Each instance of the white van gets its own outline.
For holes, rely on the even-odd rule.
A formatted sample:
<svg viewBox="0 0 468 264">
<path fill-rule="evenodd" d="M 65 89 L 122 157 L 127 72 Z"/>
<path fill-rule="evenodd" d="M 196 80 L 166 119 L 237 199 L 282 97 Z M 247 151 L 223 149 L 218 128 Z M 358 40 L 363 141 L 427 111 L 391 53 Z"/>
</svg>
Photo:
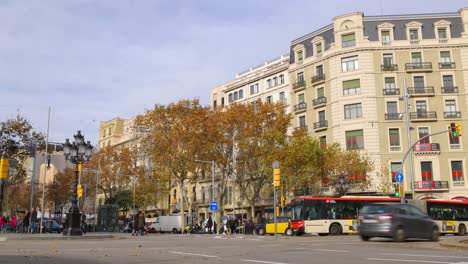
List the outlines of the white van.
<svg viewBox="0 0 468 264">
<path fill-rule="evenodd" d="M 180 214 L 175 214 L 173 215 L 159 216 L 156 220 L 150 227 L 150 232 L 166 232 L 177 233 L 181 233 L 184 228 L 181 222 L 181 218 Z M 189 223 L 188 222 L 188 216 L 185 216 L 185 224 Z"/>
</svg>

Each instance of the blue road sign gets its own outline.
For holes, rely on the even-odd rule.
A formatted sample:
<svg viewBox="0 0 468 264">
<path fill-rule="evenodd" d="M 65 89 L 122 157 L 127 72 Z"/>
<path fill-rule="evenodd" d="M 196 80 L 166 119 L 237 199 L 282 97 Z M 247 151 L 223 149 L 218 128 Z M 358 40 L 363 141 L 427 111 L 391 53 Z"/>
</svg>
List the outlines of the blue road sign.
<svg viewBox="0 0 468 264">
<path fill-rule="evenodd" d="M 397 173 L 395 177 L 396 182 L 401 183 L 404 181 L 404 175 L 401 173 Z"/>
<path fill-rule="evenodd" d="M 210 210 L 213 211 L 217 211 L 218 209 L 218 203 L 215 201 L 211 201 L 210 204 Z"/>
</svg>

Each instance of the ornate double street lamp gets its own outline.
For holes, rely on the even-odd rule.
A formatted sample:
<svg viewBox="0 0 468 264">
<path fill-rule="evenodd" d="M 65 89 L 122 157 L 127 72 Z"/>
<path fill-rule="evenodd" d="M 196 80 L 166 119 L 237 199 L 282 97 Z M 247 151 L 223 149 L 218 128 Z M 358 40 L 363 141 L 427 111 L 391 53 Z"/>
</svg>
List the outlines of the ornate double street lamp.
<svg viewBox="0 0 468 264">
<path fill-rule="evenodd" d="M 73 188 L 73 197 L 72 204 L 67 215 L 67 219 L 68 227 L 63 233 L 64 236 L 82 236 L 82 231 L 80 227 L 81 214 L 78 205 L 78 198 L 77 193 L 79 174 L 79 165 L 90 160 L 93 147 L 90 143 L 90 141 L 85 142 L 84 137 L 81 133 L 81 131 L 77 131 L 77 133 L 74 137 L 75 141 L 71 144 L 67 138 L 63 146 L 63 149 L 66 161 L 70 161 L 72 163 L 76 165 L 75 170 L 75 180 Z"/>
<path fill-rule="evenodd" d="M 346 195 L 346 194 L 350 188 L 350 182 L 348 178 L 344 175 L 340 175 L 338 179 L 334 182 L 336 192 L 341 196 Z"/>
</svg>

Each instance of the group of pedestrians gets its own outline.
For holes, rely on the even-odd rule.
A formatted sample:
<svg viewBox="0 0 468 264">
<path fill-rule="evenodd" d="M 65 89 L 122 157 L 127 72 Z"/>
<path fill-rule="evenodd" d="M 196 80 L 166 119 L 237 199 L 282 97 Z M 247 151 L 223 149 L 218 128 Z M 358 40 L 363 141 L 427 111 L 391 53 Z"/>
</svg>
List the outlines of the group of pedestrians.
<svg viewBox="0 0 468 264">
<path fill-rule="evenodd" d="M 31 208 L 31 210 L 26 210 L 21 219 L 15 212 L 10 216 L 0 214 L 0 232 L 5 233 L 9 232 L 18 233 L 34 233 L 38 232 L 38 226 L 39 228 L 38 221 L 37 212 L 35 208 Z"/>
</svg>

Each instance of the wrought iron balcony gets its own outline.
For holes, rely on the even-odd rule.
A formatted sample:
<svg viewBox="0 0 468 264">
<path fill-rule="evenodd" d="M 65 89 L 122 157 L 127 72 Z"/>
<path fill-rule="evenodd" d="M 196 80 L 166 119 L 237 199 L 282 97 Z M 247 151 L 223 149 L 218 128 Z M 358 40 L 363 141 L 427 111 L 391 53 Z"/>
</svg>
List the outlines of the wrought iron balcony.
<svg viewBox="0 0 468 264">
<path fill-rule="evenodd" d="M 398 70 L 398 65 L 396 64 L 382 64 L 381 67 L 381 71 L 394 71 Z"/>
<path fill-rule="evenodd" d="M 406 63 L 405 66 L 406 71 L 416 72 L 421 71 L 432 71 L 432 63 L 430 62 L 420 62 L 418 63 Z"/>
<path fill-rule="evenodd" d="M 436 111 L 419 111 L 417 112 L 411 112 L 410 115 L 410 120 L 413 121 L 436 121 L 437 119 L 437 115 Z"/>
<path fill-rule="evenodd" d="M 387 88 L 383 89 L 383 94 L 386 95 L 398 95 L 400 94 L 400 90 L 397 88 Z"/>
<path fill-rule="evenodd" d="M 456 66 L 455 62 L 439 62 L 438 65 L 439 65 L 439 69 L 454 69 Z"/>
<path fill-rule="evenodd" d="M 444 112 L 444 118 L 453 119 L 457 119 L 461 118 L 461 112 L 459 111 L 453 111 L 449 112 Z"/>
<path fill-rule="evenodd" d="M 403 114 L 401 113 L 386 113 L 385 116 L 385 120 L 402 120 Z"/>
<path fill-rule="evenodd" d="M 316 75 L 311 78 L 311 82 L 314 84 L 316 84 L 321 83 L 325 81 L 325 76 L 326 78 L 325 74 L 318 74 L 320 75 Z"/>
<path fill-rule="evenodd" d="M 413 96 L 431 96 L 435 95 L 435 91 L 433 86 L 423 86 L 421 87 L 408 87 L 408 94 L 412 95 Z"/>
<path fill-rule="evenodd" d="M 308 126 L 304 124 L 303 124 L 299 125 L 300 126 L 293 128 L 296 130 L 306 130 L 307 131 L 308 130 Z"/>
<path fill-rule="evenodd" d="M 317 98 L 313 100 L 313 106 L 321 106 L 326 104 L 327 102 L 327 98 L 323 96 L 318 98 Z"/>
<path fill-rule="evenodd" d="M 440 144 L 438 143 L 419 143 L 414 146 L 413 150 L 415 154 L 423 152 L 435 152 L 440 153 Z"/>
<path fill-rule="evenodd" d="M 314 125 L 314 130 L 318 130 L 325 129 L 328 127 L 328 121 L 326 120 L 322 120 L 318 122 L 315 122 Z"/>
<path fill-rule="evenodd" d="M 415 190 L 425 190 L 423 191 L 432 190 L 448 190 L 449 188 L 449 186 L 448 181 L 417 181 Z"/>
<path fill-rule="evenodd" d="M 295 90 L 299 90 L 303 88 L 305 88 L 305 82 L 306 81 L 303 80 L 299 81 L 293 84 L 293 89 Z"/>
<path fill-rule="evenodd" d="M 453 86 L 451 87 L 441 87 L 442 94 L 443 93 L 458 93 L 458 88 L 457 86 Z"/>
<path fill-rule="evenodd" d="M 305 111 L 307 108 L 307 103 L 303 102 L 301 103 L 300 103 L 294 106 L 294 111 L 296 112 Z"/>
</svg>

